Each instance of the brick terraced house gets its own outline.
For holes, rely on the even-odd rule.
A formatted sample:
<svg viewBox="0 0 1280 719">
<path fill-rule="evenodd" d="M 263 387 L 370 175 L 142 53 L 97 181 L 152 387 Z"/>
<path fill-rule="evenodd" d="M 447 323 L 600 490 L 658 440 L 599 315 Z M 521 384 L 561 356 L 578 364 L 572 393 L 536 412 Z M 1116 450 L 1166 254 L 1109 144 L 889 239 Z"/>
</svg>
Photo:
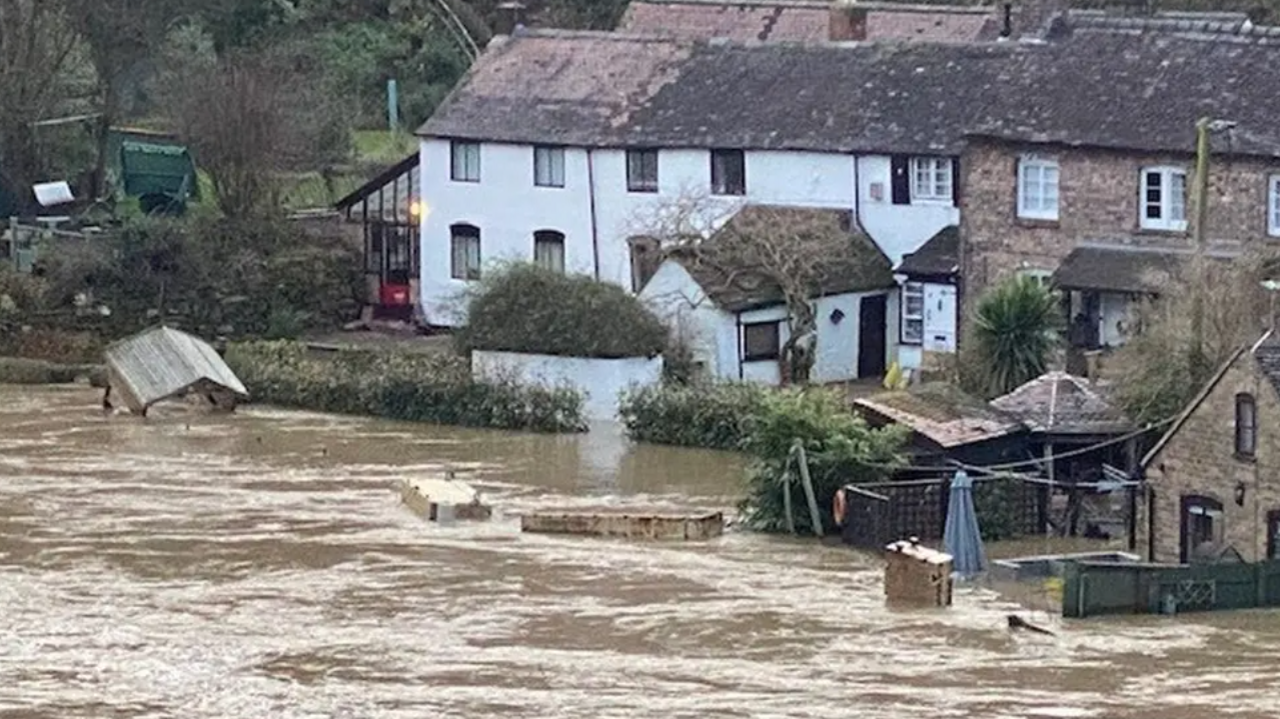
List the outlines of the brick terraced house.
<svg viewBox="0 0 1280 719">
<path fill-rule="evenodd" d="M 1149 489 L 1140 503 L 1137 520 L 1138 548 L 1153 562 L 1194 562 L 1233 559 L 1251 562 L 1280 557 L 1280 339 L 1267 332 L 1254 346 L 1241 348 L 1217 373 L 1142 461 Z"/>
<path fill-rule="evenodd" d="M 1076 27 L 1054 67 L 1011 66 L 1005 80 L 1007 92 L 1027 101 L 1002 104 L 1003 116 L 992 116 L 971 128 L 963 157 L 961 222 L 963 303 L 968 307 L 988 286 L 1016 272 L 1041 277 L 1062 291 L 1073 346 L 1085 350 L 1122 345 L 1134 329 L 1134 302 L 1164 293 L 1194 251 L 1190 230 L 1196 120 L 1202 117 L 1225 121 L 1213 135 L 1205 236 L 1207 256 L 1225 260 L 1280 248 L 1280 130 L 1274 122 L 1280 103 L 1280 76 L 1256 71 L 1280 61 L 1280 39 L 1272 28 L 1221 32 L 1140 34 Z M 1052 95 L 1035 90 L 1043 84 L 1053 85 Z"/>
</svg>

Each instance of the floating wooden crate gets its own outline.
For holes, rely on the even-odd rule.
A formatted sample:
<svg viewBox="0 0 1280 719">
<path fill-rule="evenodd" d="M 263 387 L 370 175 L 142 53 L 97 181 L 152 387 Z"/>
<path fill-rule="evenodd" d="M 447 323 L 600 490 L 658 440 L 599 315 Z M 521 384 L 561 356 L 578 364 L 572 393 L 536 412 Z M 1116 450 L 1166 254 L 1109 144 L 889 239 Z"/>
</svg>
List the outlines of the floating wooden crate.
<svg viewBox="0 0 1280 719">
<path fill-rule="evenodd" d="M 950 606 L 952 602 L 952 581 L 953 559 L 950 555 L 921 545 L 914 538 L 886 545 L 885 591 L 887 602 L 939 607 Z"/>
<path fill-rule="evenodd" d="M 606 510 L 570 511 L 541 511 L 524 514 L 521 518 L 521 528 L 523 532 L 554 534 L 570 534 L 641 539 L 674 540 L 704 540 L 720 536 L 723 532 L 724 522 L 722 511 L 692 514 L 647 513 Z"/>
<path fill-rule="evenodd" d="M 403 480 L 400 485 L 402 500 L 412 511 L 431 521 L 439 521 L 447 519 L 488 521 L 491 517 L 493 509 L 481 502 L 479 494 L 475 489 L 465 483 L 446 478 L 418 478 Z"/>
</svg>

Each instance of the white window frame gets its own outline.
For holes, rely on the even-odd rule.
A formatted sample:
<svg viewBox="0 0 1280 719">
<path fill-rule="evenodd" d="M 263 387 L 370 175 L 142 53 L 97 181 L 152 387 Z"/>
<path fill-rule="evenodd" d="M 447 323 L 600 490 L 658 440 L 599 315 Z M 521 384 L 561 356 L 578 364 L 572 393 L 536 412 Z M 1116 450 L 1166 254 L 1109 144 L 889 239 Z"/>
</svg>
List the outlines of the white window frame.
<svg viewBox="0 0 1280 719">
<path fill-rule="evenodd" d="M 915 156 L 910 158 L 911 199 L 912 203 L 939 204 L 952 204 L 954 200 L 953 158 L 942 156 Z"/>
<path fill-rule="evenodd" d="M 1268 229 L 1268 234 L 1273 237 L 1280 237 L 1280 174 L 1269 175 L 1268 182 L 1267 205 Z"/>
<path fill-rule="evenodd" d="M 481 179 L 481 143 L 455 140 L 450 142 L 451 166 L 451 180 L 455 182 L 462 182 L 479 183 Z"/>
<path fill-rule="evenodd" d="M 1184 168 L 1170 166 L 1142 167 L 1139 179 L 1139 226 L 1143 229 L 1180 232 L 1187 230 L 1187 186 L 1188 174 Z M 1159 188 L 1149 185 L 1149 175 L 1159 175 Z M 1148 210 L 1153 206 L 1159 208 L 1160 216 L 1155 218 L 1148 217 Z M 1181 184 L 1181 198 L 1175 199 L 1177 195 L 1173 190 L 1177 184 Z M 1149 192 L 1154 189 L 1159 193 L 1155 202 L 1150 199 Z"/>
<path fill-rule="evenodd" d="M 907 281 L 902 286 L 900 316 L 900 340 L 901 344 L 918 345 L 923 345 L 925 334 L 925 283 Z M 910 310 L 911 303 L 909 299 L 914 296 L 919 299 L 918 309 L 915 313 Z"/>
<path fill-rule="evenodd" d="M 451 227 L 451 263 L 450 272 L 452 280 L 475 281 L 481 279 L 482 251 L 482 234 L 477 226 L 475 233 L 457 231 L 464 229 L 468 230 L 475 227 L 461 223 Z"/>
<path fill-rule="evenodd" d="M 1017 207 L 1018 218 L 1055 221 L 1059 219 L 1060 187 L 1060 168 L 1056 159 L 1037 155 L 1024 155 L 1019 159 L 1017 187 L 1018 194 Z"/>
<path fill-rule="evenodd" d="M 563 147 L 547 146 L 534 146 L 533 153 L 534 186 L 538 187 L 553 188 L 565 188 L 565 151 Z"/>
<path fill-rule="evenodd" d="M 535 264 L 543 269 L 560 273 L 565 273 L 565 251 L 566 239 L 565 234 L 554 230 L 538 230 L 534 235 L 533 259 Z"/>
</svg>

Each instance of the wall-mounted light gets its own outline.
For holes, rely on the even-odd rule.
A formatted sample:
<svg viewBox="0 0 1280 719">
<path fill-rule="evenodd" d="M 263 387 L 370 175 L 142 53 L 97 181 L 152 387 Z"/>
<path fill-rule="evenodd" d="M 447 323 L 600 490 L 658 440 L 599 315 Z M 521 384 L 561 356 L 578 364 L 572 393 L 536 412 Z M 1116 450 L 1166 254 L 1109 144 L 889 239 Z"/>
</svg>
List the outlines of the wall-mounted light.
<svg viewBox="0 0 1280 719">
<path fill-rule="evenodd" d="M 841 309 L 837 308 L 830 313 L 829 319 L 832 324 L 838 324 L 845 318 L 845 313 Z"/>
<path fill-rule="evenodd" d="M 1244 482 L 1238 482 L 1235 487 L 1234 494 L 1235 503 L 1239 506 L 1243 506 L 1246 493 L 1246 486 Z"/>
<path fill-rule="evenodd" d="M 424 203 L 417 199 L 410 201 L 409 210 L 410 216 L 416 219 L 420 219 L 428 210 Z"/>
</svg>

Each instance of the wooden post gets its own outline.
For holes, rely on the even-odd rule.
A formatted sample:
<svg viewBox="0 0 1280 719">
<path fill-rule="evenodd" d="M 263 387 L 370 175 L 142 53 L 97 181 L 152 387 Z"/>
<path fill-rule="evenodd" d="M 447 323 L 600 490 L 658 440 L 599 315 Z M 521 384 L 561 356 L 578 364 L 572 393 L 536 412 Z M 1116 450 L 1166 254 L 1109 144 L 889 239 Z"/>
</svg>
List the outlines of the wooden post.
<svg viewBox="0 0 1280 719">
<path fill-rule="evenodd" d="M 793 452 L 798 461 L 800 477 L 809 507 L 814 534 L 818 537 L 824 536 L 820 512 L 816 501 L 816 497 L 809 471 L 806 453 L 803 446 L 797 442 L 793 447 Z"/>
<path fill-rule="evenodd" d="M 797 534 L 794 522 L 792 503 L 790 491 L 791 483 L 791 476 L 790 467 L 792 459 L 790 455 L 784 468 L 782 486 L 783 496 L 784 514 L 788 531 L 793 535 Z"/>
<path fill-rule="evenodd" d="M 1194 367 L 1199 368 L 1204 362 L 1203 340 L 1205 276 L 1204 259 L 1205 242 L 1204 229 L 1206 214 L 1210 145 L 1210 117 L 1201 117 L 1196 124 L 1196 162 L 1192 198 L 1192 233 L 1194 256 L 1193 265 L 1194 279 L 1191 327 L 1192 340 L 1191 355 Z"/>
</svg>

